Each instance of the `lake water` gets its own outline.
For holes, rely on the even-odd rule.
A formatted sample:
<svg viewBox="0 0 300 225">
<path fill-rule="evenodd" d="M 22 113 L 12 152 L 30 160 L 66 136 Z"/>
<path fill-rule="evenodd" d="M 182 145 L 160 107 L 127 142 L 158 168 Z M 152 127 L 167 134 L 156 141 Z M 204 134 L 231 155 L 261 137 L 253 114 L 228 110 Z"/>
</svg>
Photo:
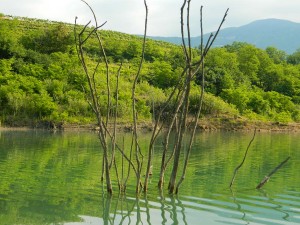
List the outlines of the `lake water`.
<svg viewBox="0 0 300 225">
<path fill-rule="evenodd" d="M 253 133 L 234 133 L 230 132 L 198 133 L 192 153 L 186 179 L 181 188 L 178 196 L 171 196 L 157 191 L 158 167 L 154 169 L 147 196 L 142 195 L 139 199 L 134 196 L 134 183 L 129 185 L 127 195 L 119 195 L 116 190 L 111 198 L 107 196 L 100 180 L 102 155 L 96 135 L 91 132 L 73 132 L 55 133 L 43 131 L 0 131 L 0 225 L 41 225 L 45 224 L 76 225 L 122 224 L 226 224 L 300 224 L 300 134 L 294 133 L 257 133 L 249 151 L 247 159 L 239 171 L 232 189 L 228 188 L 234 169 L 241 161 L 248 144 L 252 137 Z M 255 189 L 260 180 L 271 171 L 288 156 L 292 157 L 284 166 L 273 175 L 268 183 L 260 190 Z M 160 161 L 160 147 L 156 146 L 155 151 L 154 161 Z M 143 134 L 141 142 L 145 141 L 149 138 L 149 134 Z"/>
</svg>

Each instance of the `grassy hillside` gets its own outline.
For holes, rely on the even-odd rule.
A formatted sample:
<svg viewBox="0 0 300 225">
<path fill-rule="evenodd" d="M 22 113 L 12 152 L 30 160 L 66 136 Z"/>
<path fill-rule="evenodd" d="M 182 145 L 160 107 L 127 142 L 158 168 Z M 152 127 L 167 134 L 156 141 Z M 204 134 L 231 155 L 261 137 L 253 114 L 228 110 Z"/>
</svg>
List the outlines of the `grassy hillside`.
<svg viewBox="0 0 300 225">
<path fill-rule="evenodd" d="M 87 100 L 87 83 L 76 53 L 73 34 L 73 25 L 56 22 L 22 18 L 14 18 L 0 15 L 0 120 L 2 124 L 13 126 L 46 124 L 51 125 L 65 123 L 94 123 L 94 117 Z M 206 76 L 205 87 L 207 92 L 204 100 L 203 115 L 214 117 L 226 116 L 231 117 L 243 116 L 253 119 L 267 121 L 291 122 L 300 120 L 299 108 L 300 98 L 300 51 L 288 56 L 283 52 L 274 48 L 269 48 L 265 51 L 245 43 L 235 43 L 225 47 L 212 49 L 207 57 L 205 68 Z M 147 40 L 145 56 L 145 62 L 143 66 L 137 88 L 137 108 L 140 121 L 151 121 L 152 116 L 162 104 L 170 90 L 176 83 L 184 65 L 184 60 L 181 47 L 164 42 Z M 131 120 L 131 94 L 132 82 L 136 73 L 142 49 L 142 38 L 135 36 L 112 31 L 100 30 L 109 64 L 109 72 L 111 79 L 111 88 L 114 99 L 116 95 L 116 83 L 117 71 L 121 62 L 123 63 L 120 75 L 120 82 L 118 120 L 127 122 Z M 87 54 L 87 64 L 92 67 L 101 57 L 96 39 L 92 39 L 85 47 Z M 101 69 L 96 75 L 99 80 L 98 89 L 101 102 L 106 103 L 106 87 L 101 80 L 105 78 L 105 64 L 103 60 L 99 65 Z M 192 96 L 190 100 L 190 113 L 194 113 L 197 103 L 196 94 L 202 84 L 199 75 L 194 83 Z M 193 53 L 197 56 L 198 50 L 194 48 Z"/>
</svg>

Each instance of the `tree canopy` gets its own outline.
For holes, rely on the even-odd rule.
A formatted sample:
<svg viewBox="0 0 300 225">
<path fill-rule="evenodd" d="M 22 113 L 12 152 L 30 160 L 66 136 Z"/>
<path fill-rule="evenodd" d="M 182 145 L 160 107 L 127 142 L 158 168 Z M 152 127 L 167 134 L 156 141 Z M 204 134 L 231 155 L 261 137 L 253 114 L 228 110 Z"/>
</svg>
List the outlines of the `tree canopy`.
<svg viewBox="0 0 300 225">
<path fill-rule="evenodd" d="M 0 121 L 5 124 L 12 125 L 31 125 L 44 120 L 48 121 L 78 123 L 87 123 L 93 121 L 93 114 L 86 100 L 85 90 L 87 86 L 82 69 L 78 60 L 74 43 L 72 25 L 56 22 L 22 18 L 13 18 L 0 15 Z M 192 89 L 196 90 L 198 85 L 205 85 L 206 92 L 204 103 L 204 114 L 215 115 L 220 115 L 220 108 L 231 109 L 226 112 L 237 113 L 246 117 L 274 121 L 286 122 L 299 121 L 300 87 L 300 50 L 290 55 L 273 47 L 269 47 L 264 50 L 246 43 L 234 43 L 230 45 L 211 49 L 205 60 L 205 84 L 201 83 L 200 75 L 196 77 Z M 140 79 L 137 85 L 137 94 L 139 115 L 146 120 L 150 119 L 154 109 L 160 107 L 160 102 L 177 82 L 183 70 L 185 60 L 180 46 L 160 41 L 147 40 L 145 55 L 145 60 Z M 109 73 L 112 77 L 116 76 L 120 63 L 124 64 L 120 76 L 119 111 L 119 118 L 126 120 L 130 114 L 130 84 L 134 78 L 134 72 L 138 66 L 142 43 L 142 37 L 111 31 L 101 30 L 107 57 L 111 65 Z M 85 46 L 88 57 L 87 65 L 96 66 L 98 55 L 97 42 L 94 38 Z M 101 101 L 105 102 L 105 86 L 98 86 Z M 105 79 L 104 72 L 100 70 L 98 79 Z M 194 49 L 192 53 L 196 56 L 200 54 L 198 49 Z M 99 66 L 105 67 L 105 62 L 101 61 Z M 194 112 L 191 104 L 190 112 Z"/>
</svg>

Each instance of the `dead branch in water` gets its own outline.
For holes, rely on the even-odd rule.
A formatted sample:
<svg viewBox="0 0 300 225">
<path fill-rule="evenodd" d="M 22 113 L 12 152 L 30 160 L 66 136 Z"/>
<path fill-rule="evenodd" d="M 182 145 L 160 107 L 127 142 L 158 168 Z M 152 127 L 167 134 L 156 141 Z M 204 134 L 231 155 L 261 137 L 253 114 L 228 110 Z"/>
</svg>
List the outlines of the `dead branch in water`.
<svg viewBox="0 0 300 225">
<path fill-rule="evenodd" d="M 259 189 L 264 186 L 264 184 L 268 182 L 272 175 L 286 163 L 287 163 L 287 161 L 291 158 L 289 157 L 288 157 L 283 161 L 276 167 L 266 176 L 265 176 L 263 180 L 261 180 L 261 181 L 256 188 L 257 189 Z"/>
<path fill-rule="evenodd" d="M 255 137 L 256 133 L 256 129 L 255 128 L 253 136 L 250 142 L 249 143 L 244 155 L 244 157 L 242 161 L 236 168 L 234 171 L 234 173 L 229 187 L 231 188 L 232 184 L 233 185 L 236 175 L 238 171 L 244 163 L 247 156 L 248 151 Z"/>
<path fill-rule="evenodd" d="M 147 1 L 144 0 L 145 14 L 144 34 L 142 44 L 142 51 L 136 74 L 132 83 L 131 95 L 132 105 L 132 128 L 131 145 L 129 150 L 125 152 L 123 140 L 123 148 L 117 143 L 117 130 L 118 104 L 119 78 L 122 67 L 121 63 L 116 78 L 116 87 L 115 91 L 116 95 L 112 95 L 110 84 L 112 83 L 109 64 L 102 41 L 100 29 L 105 23 L 99 26 L 94 12 L 85 0 L 80 0 L 88 6 L 94 17 L 96 28 L 88 29 L 90 22 L 78 31 L 79 27 L 75 19 L 74 34 L 77 54 L 87 80 L 88 88 L 86 95 L 87 100 L 97 118 L 97 124 L 99 128 L 98 135 L 103 152 L 103 180 L 105 179 L 108 193 L 112 194 L 111 170 L 115 170 L 119 188 L 119 191 L 125 192 L 128 179 L 132 168 L 136 178 L 136 193 L 139 194 L 141 189 L 147 192 L 149 180 L 152 173 L 153 162 L 154 146 L 160 133 L 163 132 L 163 127 L 167 126 L 166 132 L 163 136 L 164 141 L 163 145 L 164 149 L 163 153 L 159 183 L 160 190 L 162 190 L 164 181 L 164 174 L 169 163 L 173 160 L 168 190 L 170 194 L 177 194 L 180 186 L 185 178 L 189 159 L 200 114 L 203 100 L 204 86 L 204 59 L 217 36 L 221 27 L 224 22 L 227 15 L 228 9 L 226 11 L 215 35 L 211 34 L 204 47 L 203 43 L 202 14 L 202 6 L 200 11 L 201 21 L 201 47 L 200 55 L 195 54 L 191 44 L 190 21 L 190 8 L 191 0 L 183 0 L 183 4 L 181 8 L 181 30 L 183 54 L 185 58 L 185 62 L 183 66 L 183 70 L 176 84 L 159 111 L 154 125 L 152 135 L 148 149 L 148 154 L 144 157 L 142 147 L 139 143 L 140 136 L 137 127 L 138 122 L 137 93 L 137 87 L 141 78 L 141 73 L 145 55 L 147 27 L 148 21 L 148 10 Z M 190 98 L 196 75 L 202 73 L 202 83 L 200 92 L 197 112 L 194 116 L 194 126 L 191 134 L 186 132 L 188 125 L 188 118 L 190 111 Z M 85 45 L 92 38 L 96 38 L 97 44 L 99 48 L 99 57 L 95 64 L 88 65 L 89 59 Z M 101 90 L 107 99 L 107 103 L 103 104 L 100 100 L 99 86 L 99 82 L 104 82 L 105 88 Z M 120 169 L 117 165 L 116 154 L 121 154 L 122 164 Z M 144 158 L 146 159 L 146 172 L 143 184 L 141 174 L 144 167 Z M 105 80 L 98 79 L 97 76 L 104 76 L 98 67 L 105 67 Z M 171 147 L 169 143 L 173 130 L 175 134 L 175 143 Z M 188 149 L 183 149 L 184 142 L 186 137 L 189 137 Z M 124 166 L 125 160 L 128 162 L 127 173 L 126 177 Z M 114 122 L 112 131 L 108 126 L 109 122 Z M 165 122 L 163 117 L 168 113 L 169 119 Z M 182 151 L 185 150 L 185 154 L 181 162 Z M 184 31 L 187 31 L 187 37 L 185 37 Z M 178 171 L 182 172 L 181 176 L 178 175 Z M 186 19 L 183 18 L 186 13 Z"/>
</svg>

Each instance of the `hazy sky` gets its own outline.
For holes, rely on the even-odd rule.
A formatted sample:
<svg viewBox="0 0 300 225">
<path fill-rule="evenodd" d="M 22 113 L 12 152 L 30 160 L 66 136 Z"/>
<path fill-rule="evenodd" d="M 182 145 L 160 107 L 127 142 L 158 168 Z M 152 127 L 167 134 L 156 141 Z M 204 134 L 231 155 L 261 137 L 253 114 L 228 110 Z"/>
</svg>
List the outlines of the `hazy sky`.
<svg viewBox="0 0 300 225">
<path fill-rule="evenodd" d="M 205 33 L 215 31 L 227 8 L 229 8 L 229 13 L 223 28 L 228 27 L 234 27 L 244 25 L 258 19 L 274 18 L 290 20 L 296 22 L 300 22 L 300 0 L 191 0 L 191 28 L 192 36 L 196 36 L 200 35 L 199 22 L 199 17 L 200 5 L 204 6 L 203 10 L 204 30 Z M 90 20 L 92 16 L 86 5 L 79 0 L 0 0 L 0 12 L 9 15 L 53 20 L 73 23 L 75 16 L 78 16 L 78 22 L 84 24 Z M 143 0 L 85 0 L 91 5 L 95 12 L 99 23 L 107 21 L 104 29 L 119 31 L 132 34 L 142 34 L 144 26 L 144 18 L 145 12 Z M 180 10 L 183 0 L 147 0 L 149 12 L 148 35 L 157 36 L 180 36 Z"/>
</svg>

